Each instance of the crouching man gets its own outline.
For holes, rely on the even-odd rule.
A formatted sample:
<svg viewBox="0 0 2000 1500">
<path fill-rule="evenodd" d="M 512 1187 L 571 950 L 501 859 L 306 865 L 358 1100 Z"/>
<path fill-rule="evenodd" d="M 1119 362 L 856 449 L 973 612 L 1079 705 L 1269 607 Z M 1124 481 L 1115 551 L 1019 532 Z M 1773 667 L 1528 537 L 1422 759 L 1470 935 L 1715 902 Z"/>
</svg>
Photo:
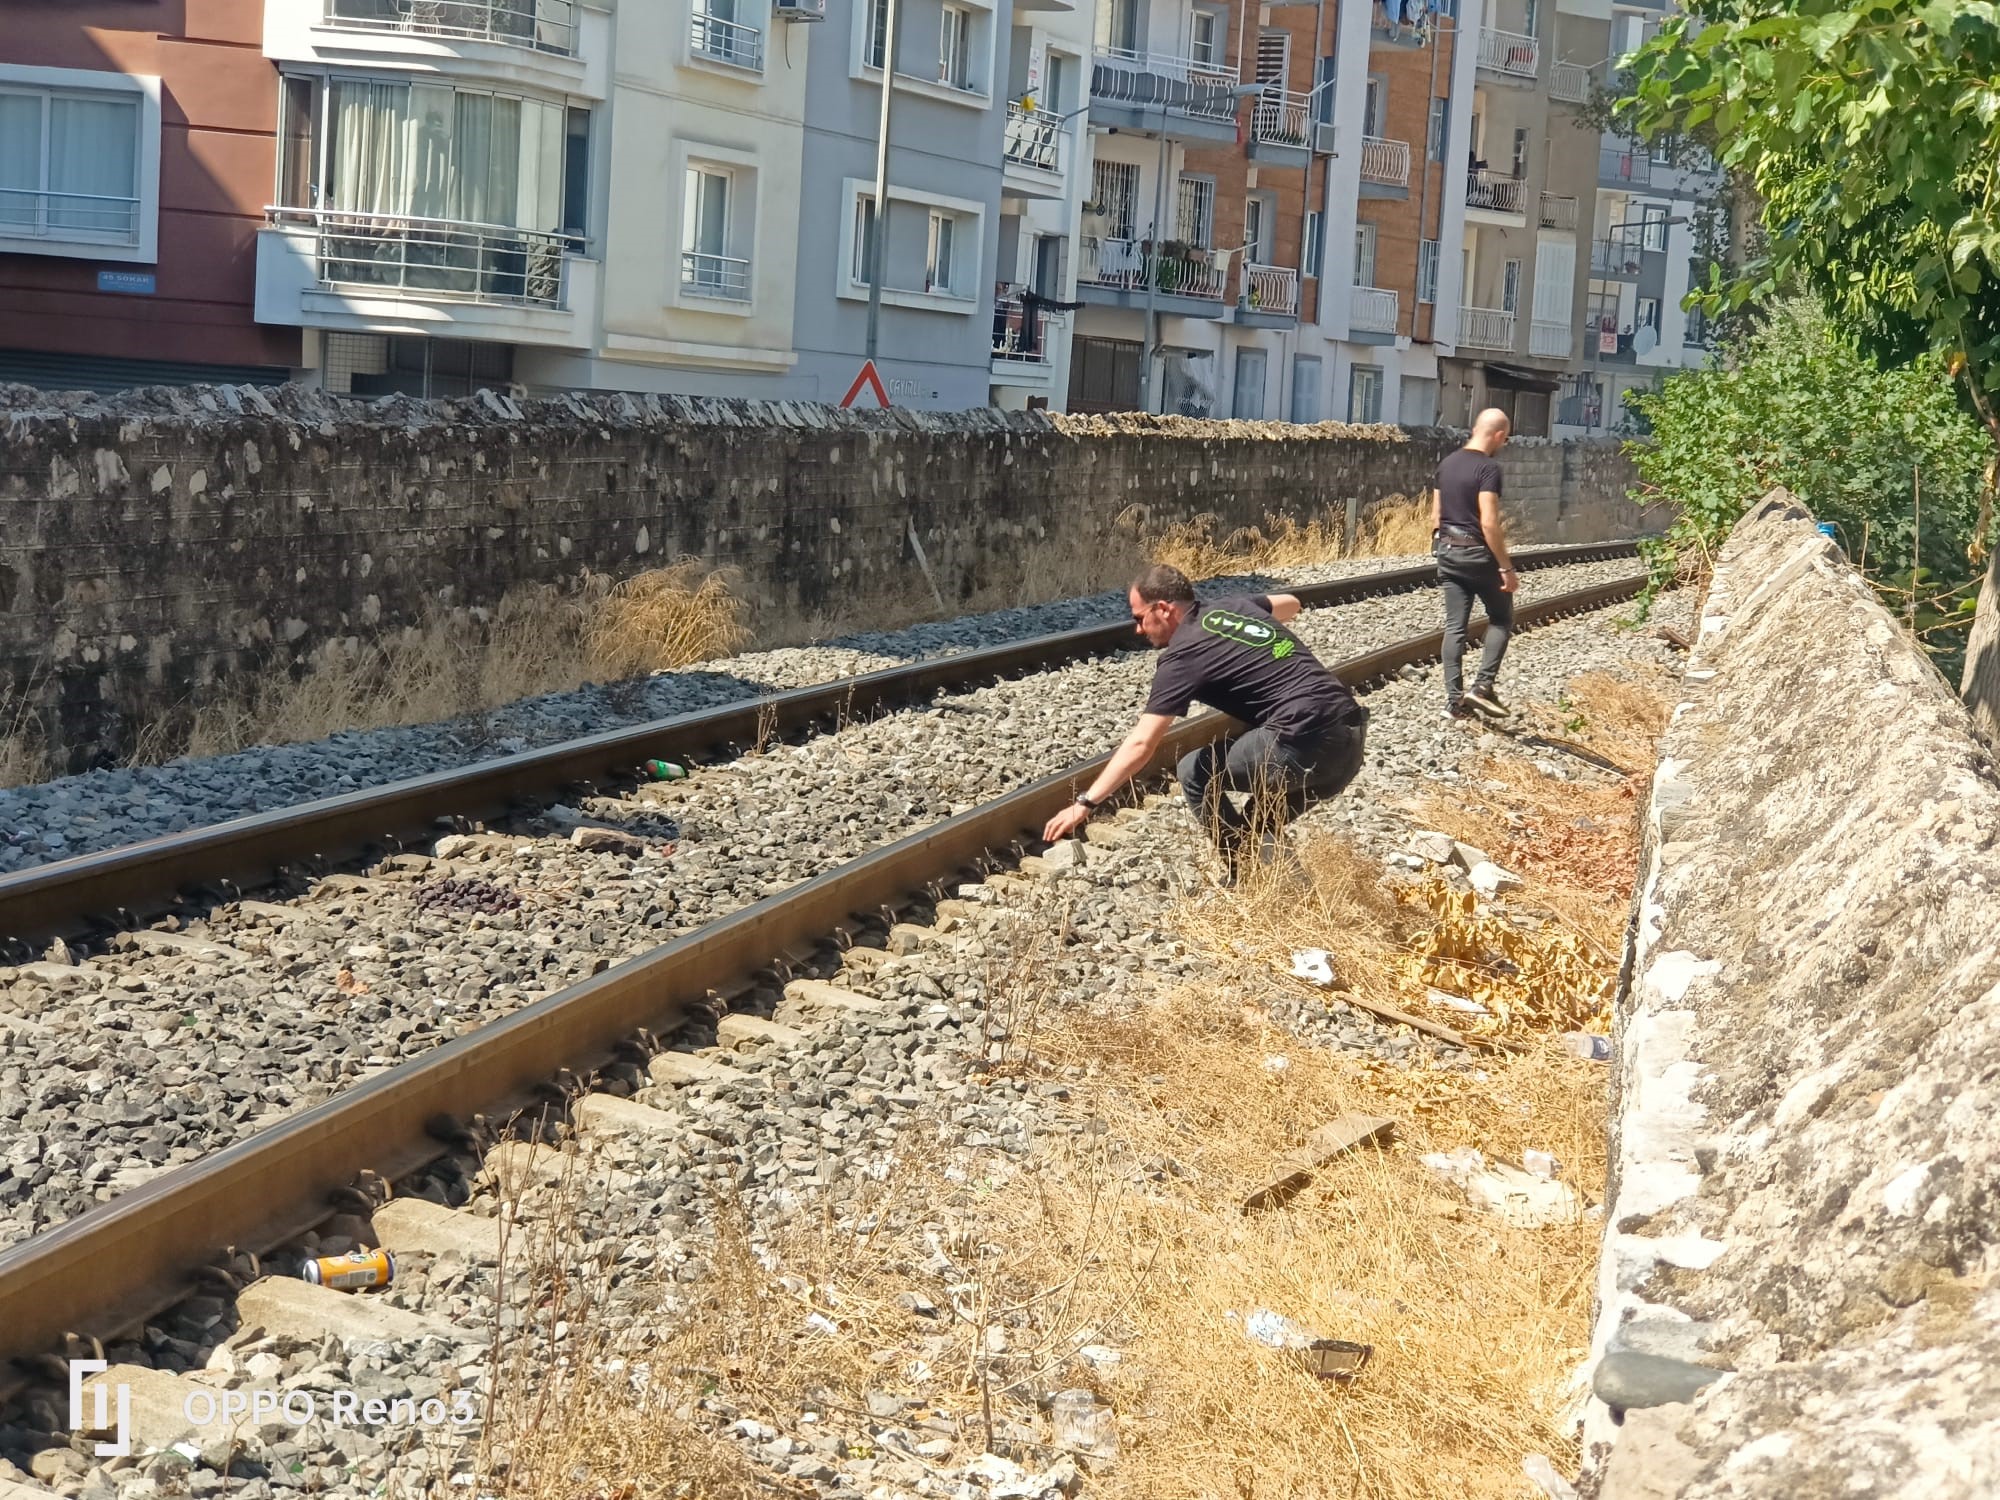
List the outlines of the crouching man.
<svg viewBox="0 0 2000 1500">
<path fill-rule="evenodd" d="M 1178 762 L 1179 781 L 1195 812 L 1215 840 L 1232 884 L 1250 860 L 1273 852 L 1284 822 L 1312 803 L 1342 791 L 1362 765 L 1367 714 L 1345 687 L 1286 626 L 1302 608 L 1295 595 L 1250 596 L 1198 601 L 1190 581 L 1176 568 L 1156 564 L 1131 585 L 1128 599 L 1136 628 L 1161 654 L 1146 711 L 1089 789 L 1047 822 L 1043 837 L 1051 842 L 1068 836 L 1151 759 L 1173 722 L 1196 699 L 1249 727 L 1191 753 Z M 1241 810 L 1223 795 L 1227 790 L 1252 794 Z"/>
</svg>

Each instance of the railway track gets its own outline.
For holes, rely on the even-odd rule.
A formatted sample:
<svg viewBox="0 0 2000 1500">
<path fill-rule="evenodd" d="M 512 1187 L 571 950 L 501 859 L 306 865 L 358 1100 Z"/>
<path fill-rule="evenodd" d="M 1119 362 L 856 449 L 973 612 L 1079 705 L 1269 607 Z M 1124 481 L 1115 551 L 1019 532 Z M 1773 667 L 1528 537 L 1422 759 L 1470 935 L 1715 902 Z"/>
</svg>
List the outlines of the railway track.
<svg viewBox="0 0 2000 1500">
<path fill-rule="evenodd" d="M 0 1254 L 0 1392 L 12 1396 L 51 1376 L 50 1358 L 112 1343 L 197 1293 L 240 1282 L 245 1252 L 282 1264 L 284 1250 L 331 1217 L 367 1209 L 357 1182 L 398 1183 L 503 1142 L 508 1124 L 549 1116 L 644 1130 L 644 1110 L 621 1099 L 634 1078 L 669 1076 L 687 1064 L 659 1042 L 691 1019 L 712 1021 L 752 987 L 784 987 L 796 969 L 917 907 L 934 908 L 956 880 L 981 877 L 1022 854 L 1045 818 L 1103 763 L 1100 757 L 1043 778 L 763 900 L 409 1060 L 200 1161 L 169 1172 Z M 492 778 L 476 792 L 454 791 L 443 777 L 299 810 L 324 844 L 344 848 L 324 830 L 381 826 L 332 809 L 368 799 L 428 823 L 447 800 L 462 809 L 585 766 L 610 777 L 649 753 L 686 753 L 689 742 L 719 747 L 725 723 L 743 735 L 745 708 L 665 723 L 540 755 L 540 781 L 512 781 L 483 766 L 469 775 Z M 934 691 L 938 672 L 1024 670 L 1029 646 L 1080 656 L 1114 648 L 1106 632 L 1071 632 L 1062 648 L 1042 642 L 923 665 L 918 678 L 849 694 L 850 683 L 789 695 L 788 723 L 801 728 L 845 701 L 895 702 L 891 694 Z M 261 1278 L 242 1293 L 245 1314 L 297 1324 L 342 1303 L 340 1296 L 284 1276 Z M 1361 689 L 1436 655 L 1438 636 L 1426 633 L 1336 664 L 1342 678 Z M 1633 598 L 1643 581 L 1632 577 L 1541 600 L 1518 610 L 1524 628 Z M 196 842 L 212 861 L 254 871 L 288 850 L 269 841 L 270 830 L 229 825 L 246 839 L 233 853 L 218 829 L 161 843 Z M 1227 722 L 1212 714 L 1176 727 L 1151 770 L 1220 732 Z M 106 889 L 74 876 L 49 880 L 37 912 L 79 911 L 86 892 Z M 455 1232 L 421 1213 L 396 1233 L 434 1242 Z M 800 1002 L 838 1009 L 843 1002 L 827 985 L 793 987 Z M 163 867 L 149 854 L 154 886 L 127 871 L 125 891 L 158 890 Z M 1381 587 L 1389 574 L 1345 582 Z M 236 1268 L 218 1281 L 218 1257 Z"/>
<path fill-rule="evenodd" d="M 1139 646 L 1129 624 L 1120 622 L 1071 630 L 743 701 L 512 756 L 0 875 L 0 944 L 15 963 L 33 958 L 51 938 L 96 942 L 157 917 L 202 910 L 293 874 L 314 873 L 396 851 L 436 835 L 440 818 L 465 824 L 515 813 L 549 797 L 637 779 L 639 766 L 649 758 L 675 759 L 685 764 L 928 698 L 941 691 L 1042 671 Z M 1435 583 L 1434 569 L 1426 564 L 1298 587 L 1308 608 L 1321 608 L 1426 588 Z M 1636 556 L 1636 544 L 1627 542 L 1544 548 L 1518 555 L 1524 572 Z"/>
</svg>

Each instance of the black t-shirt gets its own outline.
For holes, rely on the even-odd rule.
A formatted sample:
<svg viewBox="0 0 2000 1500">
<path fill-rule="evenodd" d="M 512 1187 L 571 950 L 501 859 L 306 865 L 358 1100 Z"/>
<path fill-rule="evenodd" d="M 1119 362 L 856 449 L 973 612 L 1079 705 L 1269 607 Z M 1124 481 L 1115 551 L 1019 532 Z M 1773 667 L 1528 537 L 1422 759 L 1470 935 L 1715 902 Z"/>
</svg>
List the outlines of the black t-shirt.
<svg viewBox="0 0 2000 1500">
<path fill-rule="evenodd" d="M 1503 493 L 1501 467 L 1496 459 L 1473 448 L 1461 448 L 1448 456 L 1438 467 L 1434 484 L 1440 495 L 1439 521 L 1441 526 L 1462 528 L 1477 533 L 1481 532 L 1479 496 L 1482 491 L 1491 491 L 1497 496 Z"/>
<path fill-rule="evenodd" d="M 1197 602 L 1162 651 L 1146 710 L 1148 714 L 1183 715 L 1195 699 L 1253 726 L 1269 727 L 1285 740 L 1310 740 L 1334 724 L 1359 722 L 1360 710 L 1350 692 L 1295 635 L 1271 616 L 1268 595 Z"/>
</svg>

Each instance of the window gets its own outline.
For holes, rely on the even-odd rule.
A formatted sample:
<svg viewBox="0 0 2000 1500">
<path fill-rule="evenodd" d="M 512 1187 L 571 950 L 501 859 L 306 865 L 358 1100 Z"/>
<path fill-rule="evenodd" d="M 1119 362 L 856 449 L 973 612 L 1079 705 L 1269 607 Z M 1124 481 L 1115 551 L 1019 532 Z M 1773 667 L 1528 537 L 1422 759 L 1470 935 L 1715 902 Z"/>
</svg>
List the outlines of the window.
<svg viewBox="0 0 2000 1500">
<path fill-rule="evenodd" d="M 1215 64 L 1219 51 L 1218 36 L 1218 14 L 1213 11 L 1197 9 L 1192 12 L 1190 57 L 1194 61 L 1208 65 Z"/>
<path fill-rule="evenodd" d="M 690 166 L 686 173 L 683 208 L 682 245 L 682 286 L 703 295 L 745 300 L 749 299 L 748 262 L 730 254 L 731 203 L 735 185 L 732 173 L 711 166 Z"/>
<path fill-rule="evenodd" d="M 1203 177 L 1182 177 L 1178 185 L 1176 199 L 1175 237 L 1192 248 L 1204 249 L 1213 248 L 1214 203 L 1215 187 L 1214 179 Z"/>
<path fill-rule="evenodd" d="M 1107 47 L 1113 51 L 1130 53 L 1136 49 L 1136 20 L 1137 0 L 1098 0 L 1098 29 Z"/>
<path fill-rule="evenodd" d="M 972 59 L 972 15 L 968 10 L 948 4 L 942 8 L 941 19 L 939 81 L 951 87 L 966 90 L 974 90 Z"/>
<path fill-rule="evenodd" d="M 1669 216 L 1667 207 L 1659 204 L 1643 204 L 1640 206 L 1642 246 L 1646 251 L 1663 252 L 1667 249 L 1668 220 Z"/>
<path fill-rule="evenodd" d="M 868 18 L 869 26 L 864 51 L 864 63 L 869 67 L 882 70 L 887 51 L 888 37 L 888 20 L 886 0 L 869 0 Z"/>
<path fill-rule="evenodd" d="M 1523 24 L 1523 33 L 1530 36 L 1538 35 L 1539 0 L 1525 0 L 1525 8 Z"/>
<path fill-rule="evenodd" d="M 947 213 L 932 211 L 929 217 L 929 231 L 927 252 L 925 290 L 944 295 L 957 295 L 954 277 L 954 244 L 956 225 L 955 218 Z"/>
<path fill-rule="evenodd" d="M 0 239 L 33 241 L 28 253 L 71 254 L 64 246 L 144 248 L 153 236 L 152 210 L 142 201 L 156 191 L 158 111 L 149 97 L 133 88 L 123 76 L 64 70 L 20 70 L 21 75 L 73 74 L 79 86 L 103 78 L 107 88 L 11 83 L 0 75 Z"/>
<path fill-rule="evenodd" d="M 1262 194 L 1252 194 L 1246 201 L 1246 209 L 1244 239 L 1246 259 L 1257 264 L 1267 265 L 1272 263 L 1271 229 L 1274 216 L 1273 203 Z"/>
<path fill-rule="evenodd" d="M 1449 121 L 1449 100 L 1445 97 L 1436 97 L 1431 100 L 1427 133 L 1427 156 L 1430 161 L 1443 163 L 1448 145 Z"/>
<path fill-rule="evenodd" d="M 1037 235 L 1033 245 L 1033 273 L 1032 288 L 1038 295 L 1054 300 L 1062 300 L 1064 293 L 1064 269 L 1068 242 L 1065 236 L 1049 235 Z"/>
<path fill-rule="evenodd" d="M 318 114 L 318 80 L 289 75 L 282 80 L 279 158 L 278 207 L 309 209 L 319 205 L 315 143 L 315 124 Z M 0 122 L 5 119 L 5 103 L 0 101 Z M 5 203 L 0 201 L 0 217 L 5 215 Z"/>
<path fill-rule="evenodd" d="M 1404 426 L 1431 426 L 1437 422 L 1439 383 L 1436 379 L 1405 375 L 1400 384 L 1398 421 Z"/>
<path fill-rule="evenodd" d="M 1529 150 L 1529 131 L 1524 128 L 1515 128 L 1513 135 L 1512 174 L 1517 180 L 1524 180 L 1527 174 Z"/>
<path fill-rule="evenodd" d="M 1434 304 L 1437 299 L 1437 284 L 1440 254 L 1439 240 L 1434 239 L 1420 240 L 1418 263 L 1416 295 L 1418 302 Z"/>
<path fill-rule="evenodd" d="M 1354 286 L 1373 287 L 1375 283 L 1376 237 L 1376 226 L 1371 223 L 1358 223 L 1355 228 Z"/>
<path fill-rule="evenodd" d="M 1370 74 L 1367 79 L 1363 118 L 1363 131 L 1365 136 L 1383 138 L 1386 133 L 1386 109 L 1388 85 L 1386 76 L 1378 74 Z"/>
<path fill-rule="evenodd" d="M 872 198 L 863 198 L 857 203 L 854 239 L 854 264 L 852 270 L 852 281 L 867 286 L 872 280 L 876 237 L 875 204 Z"/>
<path fill-rule="evenodd" d="M 1092 200 L 1104 220 L 1104 234 L 1111 238 L 1129 240 L 1135 237 L 1138 168 L 1132 164 L 1100 160 L 1093 162 Z"/>
<path fill-rule="evenodd" d="M 1383 388 L 1383 372 L 1378 368 L 1357 364 L 1351 369 L 1347 419 L 1350 423 L 1375 423 L 1381 420 Z"/>
<path fill-rule="evenodd" d="M 1258 420 L 1265 416 L 1265 394 L 1267 355 L 1263 350 L 1246 348 L 1237 350 L 1231 416 L 1241 419 Z"/>
<path fill-rule="evenodd" d="M 1557 424 L 1591 429 L 1603 426 L 1603 384 L 1598 378 L 1580 374 L 1568 378 L 1560 390 L 1556 418 Z"/>
<path fill-rule="evenodd" d="M 1518 305 L 1522 263 L 1517 259 L 1510 259 L 1504 262 L 1501 302 L 1501 310 L 1510 314 L 1518 312 Z"/>
<path fill-rule="evenodd" d="M 1323 362 L 1318 357 L 1301 355 L 1294 358 L 1290 419 L 1294 423 L 1305 424 L 1319 422 L 1322 418 L 1321 380 Z"/>
<path fill-rule="evenodd" d="M 1657 338 L 1661 328 L 1661 303 L 1659 298 L 1642 296 L 1637 299 L 1637 315 L 1634 327 L 1636 331 L 1642 329 L 1650 330 Z"/>
<path fill-rule="evenodd" d="M 754 23 L 756 11 L 743 0 L 693 0 L 691 19 L 691 41 L 694 52 L 709 59 L 760 72 L 763 68 L 763 35 Z"/>
<path fill-rule="evenodd" d="M 588 237 L 588 206 L 590 191 L 589 166 L 589 137 L 590 111 L 580 108 L 570 108 L 567 113 L 563 183 L 563 212 L 560 228 L 579 242 Z"/>
<path fill-rule="evenodd" d="M 1311 211 L 1306 215 L 1304 237 L 1304 263 L 1302 270 L 1303 276 L 1317 278 L 1322 274 L 1324 215 L 1318 211 Z"/>
<path fill-rule="evenodd" d="M 1335 119 L 1334 107 L 1336 91 L 1337 57 L 1328 56 L 1318 58 L 1314 83 L 1314 118 L 1318 123 L 1331 124 Z"/>
</svg>

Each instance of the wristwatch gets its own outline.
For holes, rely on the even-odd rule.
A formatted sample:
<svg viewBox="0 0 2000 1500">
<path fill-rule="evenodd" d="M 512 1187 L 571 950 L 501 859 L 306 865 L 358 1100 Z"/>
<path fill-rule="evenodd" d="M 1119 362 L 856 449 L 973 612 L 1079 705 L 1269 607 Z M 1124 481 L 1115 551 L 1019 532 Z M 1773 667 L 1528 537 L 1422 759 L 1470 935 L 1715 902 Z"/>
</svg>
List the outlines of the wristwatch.
<svg viewBox="0 0 2000 1500">
<path fill-rule="evenodd" d="M 1101 803 L 1091 800 L 1087 794 L 1078 794 L 1074 799 L 1075 803 L 1089 810 L 1094 811 L 1100 807 Z"/>
</svg>

